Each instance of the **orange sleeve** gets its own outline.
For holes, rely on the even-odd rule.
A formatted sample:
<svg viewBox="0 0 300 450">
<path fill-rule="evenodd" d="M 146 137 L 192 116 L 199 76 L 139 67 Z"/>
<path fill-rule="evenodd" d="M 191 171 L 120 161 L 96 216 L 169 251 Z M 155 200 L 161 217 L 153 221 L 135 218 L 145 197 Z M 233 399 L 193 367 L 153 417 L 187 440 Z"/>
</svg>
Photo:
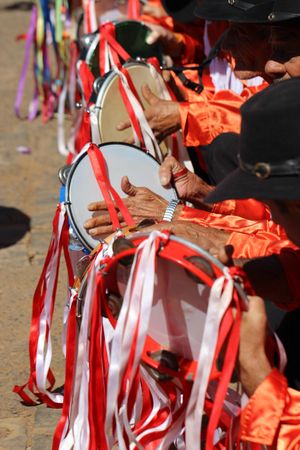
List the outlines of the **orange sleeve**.
<svg viewBox="0 0 300 450">
<path fill-rule="evenodd" d="M 260 384 L 242 412 L 241 417 L 241 439 L 244 441 L 271 446 L 275 450 L 300 450 L 300 392 L 287 387 L 287 380 L 277 369 L 273 369 L 266 379 Z"/>
<path fill-rule="evenodd" d="M 220 214 L 205 211 L 184 206 L 178 220 L 190 221 L 204 227 L 210 227 L 220 229 L 229 233 L 229 237 L 227 243 L 234 246 L 233 258 L 252 258 L 271 255 L 271 254 L 278 253 L 285 247 L 297 249 L 287 238 L 283 229 L 272 221 L 264 219 L 255 221 L 234 215 L 225 216 Z"/>
<path fill-rule="evenodd" d="M 242 228 L 239 230 L 231 232 L 226 245 L 232 245 L 234 248 L 233 258 L 237 259 L 242 258 L 256 258 L 264 256 L 269 256 L 273 254 L 279 254 L 282 249 L 287 247 L 296 248 L 287 238 L 283 238 L 275 232 L 270 230 L 267 222 L 264 230 L 259 227 L 256 231 L 255 222 L 254 225 L 247 229 Z M 253 233 L 249 230 L 254 229 Z"/>
<path fill-rule="evenodd" d="M 242 217 L 247 219 L 254 220 L 271 219 L 271 216 L 269 210 L 265 204 L 256 200 L 252 199 L 245 200 L 228 200 L 214 204 L 212 212 L 224 215 L 231 215 L 231 214 Z"/>
<path fill-rule="evenodd" d="M 240 95 L 230 90 L 221 90 L 215 93 L 209 73 L 209 69 L 206 69 L 203 74 L 203 84 L 205 87 L 201 94 L 188 93 L 187 102 L 179 102 L 179 106 L 184 143 L 187 146 L 196 147 L 210 144 L 215 137 L 224 132 L 239 132 L 241 120 L 240 111 L 241 105 L 253 95 L 267 86 L 264 82 L 261 86 L 253 87 L 245 87 Z M 197 74 L 192 74 L 193 78 Z"/>
<path fill-rule="evenodd" d="M 208 145 L 216 137 L 223 132 L 239 132 L 240 128 L 241 119 L 239 110 L 241 105 L 244 101 L 240 96 L 230 91 L 220 91 L 214 95 L 209 91 L 204 90 L 199 97 L 198 101 L 192 102 L 181 102 L 179 105 L 184 144 L 187 146 L 195 147 L 201 145 Z"/>
</svg>

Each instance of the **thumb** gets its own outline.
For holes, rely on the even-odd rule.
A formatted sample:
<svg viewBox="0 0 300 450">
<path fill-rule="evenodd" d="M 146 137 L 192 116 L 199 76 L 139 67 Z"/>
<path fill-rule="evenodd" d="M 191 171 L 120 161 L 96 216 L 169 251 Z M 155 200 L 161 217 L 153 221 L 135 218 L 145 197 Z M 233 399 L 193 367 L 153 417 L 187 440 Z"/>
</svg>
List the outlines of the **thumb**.
<svg viewBox="0 0 300 450">
<path fill-rule="evenodd" d="M 220 248 L 217 257 L 220 262 L 226 266 L 230 267 L 234 265 L 233 263 L 233 259 L 234 247 L 231 245 L 225 245 L 224 247 Z"/>
<path fill-rule="evenodd" d="M 123 176 L 121 182 L 121 188 L 125 194 L 126 194 L 129 196 L 134 196 L 137 194 L 138 190 L 135 186 L 131 184 L 127 176 Z"/>
<path fill-rule="evenodd" d="M 152 92 L 150 88 L 147 84 L 143 84 L 141 89 L 142 91 L 143 96 L 147 102 L 151 105 L 155 105 L 160 99 Z"/>
<path fill-rule="evenodd" d="M 180 163 L 172 156 L 167 156 L 160 166 L 159 173 L 160 181 L 162 186 L 165 186 L 170 183 L 171 180 L 173 175 L 182 169 L 182 167 Z"/>
<path fill-rule="evenodd" d="M 146 38 L 146 43 L 149 45 L 151 45 L 158 41 L 158 40 L 160 36 L 161 35 L 157 32 L 159 31 L 153 30 L 151 33 L 150 32 Z"/>
</svg>

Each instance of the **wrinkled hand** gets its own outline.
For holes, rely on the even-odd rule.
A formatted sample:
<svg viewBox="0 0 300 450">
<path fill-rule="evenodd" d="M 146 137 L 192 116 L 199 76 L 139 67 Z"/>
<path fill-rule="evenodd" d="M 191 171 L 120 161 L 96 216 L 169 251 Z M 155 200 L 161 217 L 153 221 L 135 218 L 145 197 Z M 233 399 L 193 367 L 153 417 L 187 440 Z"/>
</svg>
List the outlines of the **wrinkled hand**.
<svg viewBox="0 0 300 450">
<path fill-rule="evenodd" d="M 226 245 L 223 247 L 221 247 L 216 255 L 217 259 L 224 265 L 228 267 L 230 267 L 234 265 L 233 258 L 234 248 L 233 246 L 229 244 L 230 245 Z"/>
<path fill-rule="evenodd" d="M 122 178 L 121 185 L 122 190 L 129 196 L 123 200 L 133 218 L 137 224 L 146 219 L 153 219 L 158 221 L 162 220 L 164 214 L 168 203 L 166 200 L 144 187 L 137 187 L 131 184 L 126 176 Z M 111 233 L 114 231 L 110 217 L 107 211 L 107 207 L 104 201 L 99 202 L 95 202 L 88 205 L 88 210 L 97 214 L 101 211 L 102 215 L 96 215 L 84 223 L 85 228 L 91 236 L 96 237 L 100 235 Z M 120 212 L 117 212 L 121 227 L 127 226 Z M 179 204 L 177 208 L 181 208 Z"/>
<path fill-rule="evenodd" d="M 167 16 L 167 14 L 162 5 L 152 5 L 148 3 L 142 7 L 142 13 L 143 15 L 147 15 L 152 17 L 159 18 Z"/>
<path fill-rule="evenodd" d="M 242 384 L 248 396 L 252 395 L 260 383 L 264 380 L 271 370 L 271 366 L 265 352 L 265 346 L 267 335 L 267 317 L 264 302 L 260 297 L 254 296 L 249 296 L 249 309 L 243 313 L 240 335 L 239 362 L 240 366 L 240 375 Z"/>
<path fill-rule="evenodd" d="M 211 228 L 206 228 L 194 223 L 181 220 L 178 220 L 178 214 L 171 222 L 162 222 L 142 229 L 143 231 L 148 232 L 155 230 L 163 231 L 164 230 L 168 231 L 175 235 L 183 238 L 199 246 L 214 256 L 216 256 L 219 252 L 221 247 L 224 247 L 230 234 L 222 230 Z"/>
<path fill-rule="evenodd" d="M 160 167 L 159 173 L 162 186 L 166 186 L 171 183 L 176 185 L 175 186 L 180 199 L 190 202 L 202 209 L 211 210 L 212 206 L 204 203 L 203 200 L 210 191 L 214 189 L 205 182 L 198 176 L 188 170 L 185 170 L 185 166 L 182 164 L 172 156 L 167 156 Z M 182 175 L 178 177 L 177 174 L 183 171 Z"/>
<path fill-rule="evenodd" d="M 151 45 L 157 42 L 161 45 L 164 53 L 172 58 L 179 58 L 182 54 L 184 50 L 184 45 L 183 40 L 178 38 L 180 35 L 173 32 L 167 29 L 160 25 L 154 24 L 149 22 L 147 25 L 152 31 L 145 40 L 147 44 Z"/>
<path fill-rule="evenodd" d="M 158 142 L 160 142 L 168 136 L 181 128 L 179 107 L 177 102 L 160 99 L 151 90 L 148 85 L 144 84 L 142 87 L 142 92 L 143 96 L 150 106 L 144 110 L 145 116 Z M 128 120 L 117 125 L 117 131 L 122 131 L 131 127 L 131 122 Z M 134 137 L 126 142 L 133 144 L 134 142 Z"/>
</svg>

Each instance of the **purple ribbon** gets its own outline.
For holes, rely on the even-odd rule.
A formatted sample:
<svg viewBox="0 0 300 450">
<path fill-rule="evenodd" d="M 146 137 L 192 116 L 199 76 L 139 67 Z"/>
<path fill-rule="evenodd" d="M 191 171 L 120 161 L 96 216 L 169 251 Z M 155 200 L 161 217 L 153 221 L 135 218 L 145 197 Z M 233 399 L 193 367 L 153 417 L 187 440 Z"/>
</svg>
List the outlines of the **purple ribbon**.
<svg viewBox="0 0 300 450">
<path fill-rule="evenodd" d="M 27 73 L 30 60 L 30 51 L 35 38 L 36 27 L 37 19 L 37 10 L 36 6 L 33 6 L 31 18 L 26 38 L 25 50 L 23 64 L 18 85 L 14 108 L 16 114 L 18 118 L 22 119 L 20 112 L 20 108 L 22 101 L 23 97 L 26 78 Z M 31 102 L 30 102 L 28 115 L 26 118 L 31 121 L 37 116 L 38 108 L 39 95 L 37 81 L 35 76 L 34 78 L 35 84 L 33 98 Z"/>
</svg>

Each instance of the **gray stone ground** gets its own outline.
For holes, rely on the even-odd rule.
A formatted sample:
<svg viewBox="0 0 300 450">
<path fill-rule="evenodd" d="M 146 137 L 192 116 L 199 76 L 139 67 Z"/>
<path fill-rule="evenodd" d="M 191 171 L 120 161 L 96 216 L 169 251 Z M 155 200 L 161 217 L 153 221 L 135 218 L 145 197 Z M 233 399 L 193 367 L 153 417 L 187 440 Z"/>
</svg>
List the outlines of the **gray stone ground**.
<svg viewBox="0 0 300 450">
<path fill-rule="evenodd" d="M 59 188 L 57 169 L 64 164 L 64 159 L 56 150 L 56 121 L 44 125 L 39 117 L 32 123 L 16 119 L 13 110 L 15 92 L 22 62 L 24 42 L 15 42 L 16 35 L 26 32 L 30 14 L 26 9 L 29 2 L 10 0 L 0 0 L 0 78 L 0 250 L 0 414 L 0 450 L 46 450 L 51 449 L 52 436 L 60 411 L 48 409 L 43 405 L 36 407 L 25 407 L 12 391 L 13 384 L 25 383 L 28 375 L 28 337 L 30 321 L 32 296 L 41 270 L 51 234 L 51 222 L 56 206 Z M 63 269 L 58 290 L 58 300 L 54 322 L 54 370 L 58 380 L 57 386 L 63 384 L 63 362 L 60 349 L 60 337 L 62 317 L 62 310 L 66 289 L 66 278 Z M 33 152 L 29 155 L 22 155 L 15 149 L 19 145 L 29 146 Z M 31 83 L 29 75 L 27 93 L 29 94 Z M 24 112 L 29 98 L 28 94 L 24 102 Z M 30 230 L 27 224 L 30 220 Z"/>
</svg>

